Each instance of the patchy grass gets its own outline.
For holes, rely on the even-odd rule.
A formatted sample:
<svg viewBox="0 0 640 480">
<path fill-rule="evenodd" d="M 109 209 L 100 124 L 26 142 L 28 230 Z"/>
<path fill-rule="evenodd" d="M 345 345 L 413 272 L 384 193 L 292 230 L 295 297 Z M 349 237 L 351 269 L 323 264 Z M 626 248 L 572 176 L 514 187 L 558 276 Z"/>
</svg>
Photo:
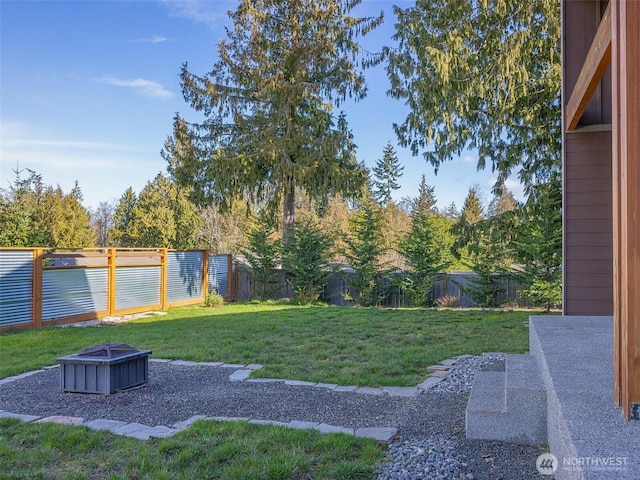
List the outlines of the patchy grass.
<svg viewBox="0 0 640 480">
<path fill-rule="evenodd" d="M 461 354 L 479 354 L 485 351 L 517 353 L 528 350 L 528 330 L 524 325 L 532 311 L 518 311 L 443 309 L 387 309 L 320 306 L 298 306 L 274 303 L 225 304 L 222 308 L 189 307 L 170 309 L 167 315 L 143 318 L 118 326 L 71 328 L 52 327 L 0 334 L 0 378 L 54 364 L 57 357 L 74 353 L 90 345 L 106 342 L 125 342 L 137 348 L 153 350 L 153 357 L 199 361 L 219 361 L 244 364 L 259 363 L 265 367 L 253 373 L 255 377 L 284 378 L 340 384 L 414 386 L 429 375 L 426 367 L 448 357 Z"/>
<path fill-rule="evenodd" d="M 215 479 L 241 480 L 252 479 L 344 479 L 371 478 L 376 467 L 384 459 L 384 451 L 375 440 L 365 439 L 343 434 L 321 434 L 314 430 L 298 430 L 282 427 L 235 422 L 200 421 L 184 431 L 170 438 L 142 441 L 114 435 L 107 432 L 94 432 L 85 427 L 61 425 L 49 423 L 31 424 L 12 419 L 0 419 L 0 478 L 15 479 L 79 480 L 100 479 Z"/>
</svg>

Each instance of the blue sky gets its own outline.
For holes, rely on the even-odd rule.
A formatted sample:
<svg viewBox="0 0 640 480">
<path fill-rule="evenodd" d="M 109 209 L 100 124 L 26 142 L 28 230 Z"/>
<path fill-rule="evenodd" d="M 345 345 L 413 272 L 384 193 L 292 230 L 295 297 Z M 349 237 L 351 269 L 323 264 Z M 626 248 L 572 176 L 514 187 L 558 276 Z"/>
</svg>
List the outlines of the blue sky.
<svg viewBox="0 0 640 480">
<path fill-rule="evenodd" d="M 0 188 L 7 188 L 15 176 L 14 169 L 31 169 L 42 175 L 45 184 L 59 185 L 68 193 L 77 179 L 83 193 L 85 206 L 95 208 L 100 202 L 117 200 L 129 186 L 138 192 L 159 172 L 166 173 L 166 164 L 159 153 L 172 128 L 173 115 L 177 112 L 189 119 L 193 114 L 181 95 L 178 75 L 182 63 L 186 61 L 193 73 L 204 74 L 216 61 L 216 45 L 224 36 L 224 25 L 230 25 L 226 12 L 237 4 L 234 0 L 42 1 L 20 0 L 0 0 Z M 424 160 L 399 147 L 391 124 L 403 122 L 406 110 L 402 103 L 387 96 L 388 82 L 382 65 L 366 72 L 370 92 L 365 100 L 344 106 L 358 148 L 357 158 L 371 167 L 380 158 L 387 141 L 392 142 L 405 169 L 395 198 L 415 196 L 422 173 L 434 188 L 441 208 L 454 201 L 460 208 L 470 186 L 478 184 L 489 200 L 493 176 L 490 171 L 476 171 L 476 156 L 471 151 L 441 167 L 437 175 Z M 391 42 L 394 18 L 391 5 L 410 6 L 408 1 L 365 0 L 358 13 L 385 12 L 385 24 L 364 39 L 363 46 L 373 49 Z M 515 181 L 507 185 L 520 198 L 522 191 Z"/>
</svg>

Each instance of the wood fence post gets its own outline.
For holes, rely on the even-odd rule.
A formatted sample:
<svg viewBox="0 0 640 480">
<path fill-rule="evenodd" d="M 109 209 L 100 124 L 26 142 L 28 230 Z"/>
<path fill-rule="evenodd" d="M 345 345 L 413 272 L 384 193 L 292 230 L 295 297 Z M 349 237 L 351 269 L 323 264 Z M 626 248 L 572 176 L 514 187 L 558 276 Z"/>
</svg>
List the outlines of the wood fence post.
<svg viewBox="0 0 640 480">
<path fill-rule="evenodd" d="M 116 273 L 117 253 L 116 248 L 109 248 L 108 251 L 107 263 L 108 267 L 108 286 L 107 307 L 108 315 L 113 315 L 115 310 L 116 290 Z"/>
<path fill-rule="evenodd" d="M 38 248 L 33 250 L 33 274 L 32 297 L 32 322 L 35 327 L 42 327 L 42 293 L 43 285 L 42 281 L 43 267 L 43 248 Z"/>
</svg>

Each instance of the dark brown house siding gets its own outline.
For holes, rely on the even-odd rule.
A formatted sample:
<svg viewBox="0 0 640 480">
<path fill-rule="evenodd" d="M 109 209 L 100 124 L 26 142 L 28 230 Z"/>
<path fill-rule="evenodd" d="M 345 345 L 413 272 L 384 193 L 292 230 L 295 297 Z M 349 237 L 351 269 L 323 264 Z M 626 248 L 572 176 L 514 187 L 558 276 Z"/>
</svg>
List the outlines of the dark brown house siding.
<svg viewBox="0 0 640 480">
<path fill-rule="evenodd" d="M 584 132 L 577 131 L 565 134 L 564 171 L 564 196 L 563 201 L 564 235 L 563 255 L 564 259 L 564 314 L 569 315 L 612 315 L 613 309 L 612 202 L 611 141 L 611 131 L 603 127 L 595 127 L 603 130 Z"/>
</svg>

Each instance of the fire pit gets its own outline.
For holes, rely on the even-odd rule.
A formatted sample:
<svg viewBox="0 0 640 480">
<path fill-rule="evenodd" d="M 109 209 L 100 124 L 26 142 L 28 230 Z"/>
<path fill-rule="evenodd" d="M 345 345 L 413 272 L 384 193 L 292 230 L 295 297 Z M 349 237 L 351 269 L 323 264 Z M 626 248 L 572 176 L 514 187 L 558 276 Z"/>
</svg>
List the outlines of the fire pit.
<svg viewBox="0 0 640 480">
<path fill-rule="evenodd" d="M 60 372 L 61 384 L 63 392 L 110 394 L 123 390 L 141 385 L 148 381 L 148 357 L 152 352 L 148 350 L 138 350 L 124 343 L 106 343 L 89 347 L 75 354 L 58 358 L 56 362 L 60 364 Z"/>
</svg>

